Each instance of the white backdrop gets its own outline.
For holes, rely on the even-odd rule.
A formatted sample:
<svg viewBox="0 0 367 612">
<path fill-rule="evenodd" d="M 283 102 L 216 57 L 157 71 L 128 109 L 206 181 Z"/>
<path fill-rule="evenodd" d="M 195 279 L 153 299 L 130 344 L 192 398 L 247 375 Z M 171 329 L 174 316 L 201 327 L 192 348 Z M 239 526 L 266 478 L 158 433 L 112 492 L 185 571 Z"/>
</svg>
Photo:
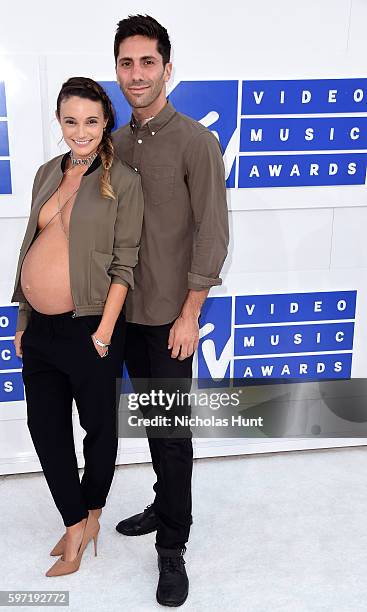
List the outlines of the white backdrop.
<svg viewBox="0 0 367 612">
<path fill-rule="evenodd" d="M 365 32 L 367 4 L 364 0 L 311 0 L 295 3 L 290 0 L 222 3 L 217 1 L 199 3 L 189 0 L 180 5 L 158 0 L 154 4 L 111 1 L 104 6 L 93 0 L 87 4 L 74 3 L 71 12 L 55 2 L 13 0 L 2 14 L 0 25 L 0 81 L 6 81 L 7 113 L 13 192 L 11 196 L 0 195 L 0 305 L 9 306 L 19 248 L 27 221 L 32 179 L 39 164 L 62 151 L 58 143 L 60 136 L 54 117 L 56 98 L 62 81 L 71 76 L 82 75 L 105 81 L 114 81 L 113 39 L 117 21 L 131 13 L 151 13 L 168 28 L 173 45 L 174 74 L 169 87 L 171 92 L 181 81 L 324 79 L 362 78 L 367 76 L 367 46 Z M 223 271 L 223 286 L 214 289 L 210 295 L 241 295 L 346 290 L 358 291 L 353 350 L 352 377 L 366 376 L 367 366 L 366 344 L 367 330 L 364 314 L 367 310 L 367 249 L 365 235 L 367 212 L 365 185 L 343 185 L 228 190 L 231 239 L 230 253 Z M 40 469 L 26 426 L 25 402 L 1 402 L 0 407 L 0 474 Z M 195 441 L 195 456 L 207 456 L 356 444 L 364 440 L 317 440 L 253 439 L 246 441 L 205 439 Z M 118 462 L 123 463 L 149 460 L 146 441 L 122 440 Z M 75 417 L 76 437 L 80 459 L 82 433 Z M 367 103 L 361 110 L 367 115 Z"/>
</svg>

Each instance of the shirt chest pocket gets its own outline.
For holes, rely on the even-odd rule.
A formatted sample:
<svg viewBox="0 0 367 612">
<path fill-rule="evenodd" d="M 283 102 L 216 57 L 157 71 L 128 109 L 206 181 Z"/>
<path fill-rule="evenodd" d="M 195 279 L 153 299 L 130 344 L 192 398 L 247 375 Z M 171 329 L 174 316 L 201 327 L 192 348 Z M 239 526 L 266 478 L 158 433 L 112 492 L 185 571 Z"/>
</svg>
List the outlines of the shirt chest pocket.
<svg viewBox="0 0 367 612">
<path fill-rule="evenodd" d="M 142 173 L 142 183 L 145 203 L 157 206 L 169 203 L 172 199 L 174 195 L 175 181 L 175 167 L 164 165 L 160 165 L 158 166 L 151 166 L 145 167 Z"/>
</svg>

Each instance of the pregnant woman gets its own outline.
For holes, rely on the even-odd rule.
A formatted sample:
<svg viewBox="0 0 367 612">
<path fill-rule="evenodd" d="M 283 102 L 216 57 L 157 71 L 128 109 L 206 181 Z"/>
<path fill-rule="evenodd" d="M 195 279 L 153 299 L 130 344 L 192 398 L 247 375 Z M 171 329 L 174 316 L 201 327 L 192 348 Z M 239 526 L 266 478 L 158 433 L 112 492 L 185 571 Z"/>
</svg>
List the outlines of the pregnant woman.
<svg viewBox="0 0 367 612">
<path fill-rule="evenodd" d="M 115 158 L 111 138 L 115 118 L 111 102 L 101 86 L 90 78 L 74 77 L 64 83 L 58 96 L 56 115 L 69 151 L 40 166 L 34 181 L 30 216 L 20 253 L 12 301 L 19 302 L 15 347 L 17 355 L 23 359 L 23 376 L 27 406 L 28 427 L 51 493 L 66 527 L 66 532 L 50 554 L 61 556 L 45 575 L 55 576 L 78 571 L 84 548 L 94 538 L 95 554 L 101 514 L 113 479 L 118 442 L 116 427 L 120 377 L 122 368 L 125 328 L 122 310 L 127 291 L 133 289 L 133 269 L 137 262 L 143 215 L 143 198 L 139 175 Z M 84 472 L 80 482 L 74 443 L 72 421 L 72 399 L 76 402 L 80 424 L 86 432 L 83 442 Z"/>
</svg>

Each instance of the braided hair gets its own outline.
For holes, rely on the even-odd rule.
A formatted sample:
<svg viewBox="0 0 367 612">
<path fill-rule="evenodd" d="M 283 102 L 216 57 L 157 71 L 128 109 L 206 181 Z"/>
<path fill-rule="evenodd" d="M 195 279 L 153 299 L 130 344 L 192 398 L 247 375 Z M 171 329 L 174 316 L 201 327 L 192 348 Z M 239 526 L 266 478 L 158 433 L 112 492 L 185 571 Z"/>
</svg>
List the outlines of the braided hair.
<svg viewBox="0 0 367 612">
<path fill-rule="evenodd" d="M 103 170 L 100 179 L 100 192 L 102 197 L 116 199 L 111 183 L 111 174 L 110 172 L 114 156 L 114 149 L 111 136 L 111 132 L 115 124 L 115 117 L 113 107 L 110 99 L 103 88 L 95 81 L 89 78 L 83 77 L 71 77 L 62 86 L 57 99 L 57 115 L 60 116 L 60 110 L 61 102 L 73 96 L 101 102 L 103 109 L 104 117 L 107 123 L 104 129 L 102 139 L 97 151 L 101 159 Z"/>
</svg>

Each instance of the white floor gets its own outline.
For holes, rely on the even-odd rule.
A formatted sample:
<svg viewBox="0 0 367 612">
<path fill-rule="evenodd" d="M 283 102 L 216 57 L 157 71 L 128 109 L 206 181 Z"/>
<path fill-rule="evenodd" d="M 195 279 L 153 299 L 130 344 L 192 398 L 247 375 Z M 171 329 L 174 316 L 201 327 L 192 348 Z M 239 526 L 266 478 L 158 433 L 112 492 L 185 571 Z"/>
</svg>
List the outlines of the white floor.
<svg viewBox="0 0 367 612">
<path fill-rule="evenodd" d="M 196 460 L 194 466 L 193 489 L 193 525 L 185 559 L 190 582 L 190 597 L 180 609 L 198 612 L 236 611 L 247 612 L 314 612 L 319 611 L 354 612 L 367 610 L 367 449 L 362 447 L 320 451 L 309 451 Z M 63 531 L 63 525 L 41 473 L 0 477 L 0 590 L 69 590 L 71 605 L 67 609 L 73 612 L 136 612 L 163 609 L 154 601 L 158 572 L 154 546 L 155 534 L 134 538 L 125 537 L 115 532 L 115 524 L 123 518 L 141 510 L 152 501 L 153 472 L 150 464 L 118 466 L 102 519 L 97 558 L 90 543 L 77 573 L 59 578 L 48 578 L 43 575 L 53 562 L 48 553 Z"/>
</svg>

